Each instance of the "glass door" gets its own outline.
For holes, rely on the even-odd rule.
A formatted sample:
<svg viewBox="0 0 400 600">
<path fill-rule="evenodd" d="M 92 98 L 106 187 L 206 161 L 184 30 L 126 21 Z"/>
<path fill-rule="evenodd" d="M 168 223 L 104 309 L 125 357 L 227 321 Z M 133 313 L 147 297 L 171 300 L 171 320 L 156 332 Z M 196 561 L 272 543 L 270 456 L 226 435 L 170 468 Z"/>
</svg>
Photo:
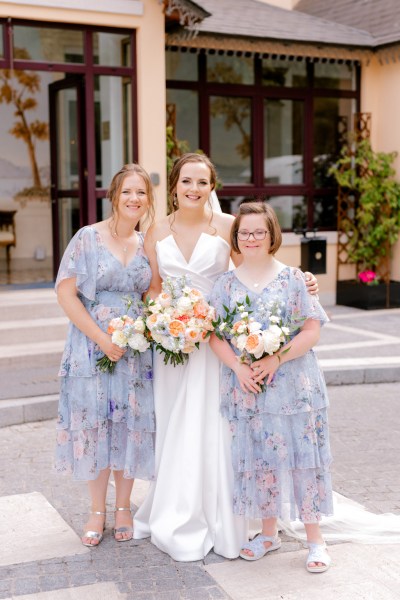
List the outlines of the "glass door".
<svg viewBox="0 0 400 600">
<path fill-rule="evenodd" d="M 86 143 L 84 109 L 84 81 L 82 76 L 69 76 L 64 79 L 53 83 L 49 85 L 50 139 L 51 163 L 51 194 L 52 208 L 54 256 L 54 273 L 57 273 L 60 260 L 65 249 L 72 237 L 80 227 L 87 223 L 87 186 Z"/>
</svg>

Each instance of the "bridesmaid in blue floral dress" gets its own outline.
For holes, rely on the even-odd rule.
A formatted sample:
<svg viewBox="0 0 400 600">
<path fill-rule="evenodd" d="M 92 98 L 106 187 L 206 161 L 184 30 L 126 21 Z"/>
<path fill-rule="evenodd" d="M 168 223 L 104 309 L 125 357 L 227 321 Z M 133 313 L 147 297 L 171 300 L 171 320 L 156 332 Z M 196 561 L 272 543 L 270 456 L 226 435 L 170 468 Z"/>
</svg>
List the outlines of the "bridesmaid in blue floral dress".
<svg viewBox="0 0 400 600">
<path fill-rule="evenodd" d="M 66 344 L 60 369 L 61 387 L 57 432 L 56 466 L 57 472 L 70 473 L 76 480 L 87 480 L 91 499 L 91 512 L 82 540 L 83 545 L 96 546 L 101 542 L 106 518 L 106 495 L 109 477 L 112 469 L 116 487 L 116 501 L 114 537 L 118 542 L 130 540 L 133 536 L 130 498 L 134 478 L 154 479 L 154 440 L 155 430 L 152 385 L 152 360 L 151 349 L 136 355 L 130 348 L 126 351 L 113 344 L 107 330 L 109 320 L 127 313 L 127 297 L 132 301 L 128 314 L 134 318 L 139 315 L 142 295 L 148 288 L 151 280 L 151 270 L 143 249 L 143 237 L 135 229 L 141 218 L 146 217 L 152 220 L 154 213 L 154 199 L 149 176 L 138 164 L 127 164 L 113 177 L 108 194 L 113 208 L 110 219 L 80 229 L 69 243 L 62 260 L 56 282 L 57 299 L 70 320 Z M 95 363 L 104 355 L 116 363 L 114 373 L 102 372 Z"/>
<path fill-rule="evenodd" d="M 233 506 L 235 514 L 263 520 L 263 533 L 242 548 L 240 556 L 247 560 L 256 560 L 281 546 L 277 532 L 277 518 L 301 519 L 305 526 L 309 550 L 306 567 L 309 572 L 323 572 L 329 567 L 330 559 L 320 532 L 319 522 L 322 516 L 333 513 L 330 468 L 331 459 L 327 418 L 328 397 L 323 376 L 312 348 L 318 340 L 320 325 L 328 320 L 316 297 L 307 293 L 303 272 L 276 261 L 274 256 L 281 243 L 281 231 L 275 214 L 271 207 L 259 202 L 242 204 L 232 227 L 231 241 L 233 249 L 242 254 L 243 262 L 239 267 L 220 276 L 214 286 L 210 301 L 216 307 L 218 316 L 225 319 L 225 306 L 231 311 L 243 305 L 232 322 L 241 320 L 240 310 L 248 312 L 264 331 L 275 321 L 270 317 L 278 312 L 283 324 L 292 327 L 289 342 L 271 354 L 247 364 L 238 361 L 239 350 L 231 342 L 231 333 L 219 340 L 214 333 L 210 345 L 224 364 L 221 385 L 221 411 L 230 423 L 233 436 L 232 459 L 235 476 Z M 256 355 L 261 356 L 264 349 L 259 347 Z M 264 382 L 264 391 L 258 386 Z"/>
</svg>

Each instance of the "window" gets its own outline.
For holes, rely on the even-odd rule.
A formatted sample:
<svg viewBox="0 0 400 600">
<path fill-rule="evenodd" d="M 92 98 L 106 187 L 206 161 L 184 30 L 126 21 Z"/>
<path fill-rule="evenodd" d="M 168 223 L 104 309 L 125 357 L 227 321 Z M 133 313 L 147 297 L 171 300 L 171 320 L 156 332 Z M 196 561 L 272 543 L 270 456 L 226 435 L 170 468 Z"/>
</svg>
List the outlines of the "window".
<svg viewBox="0 0 400 600">
<path fill-rule="evenodd" d="M 187 141 L 190 150 L 200 149 L 209 155 L 216 166 L 222 186 L 218 193 L 224 211 L 235 213 L 239 204 L 246 199 L 266 198 L 275 207 L 284 229 L 309 228 L 334 229 L 336 225 L 336 183 L 329 173 L 329 168 L 336 159 L 344 141 L 346 132 L 351 130 L 353 118 L 359 104 L 359 67 L 353 63 L 342 61 L 300 59 L 296 57 L 246 55 L 246 53 L 207 49 L 181 52 L 176 48 L 167 52 L 167 116 L 177 139 Z"/>
<path fill-rule="evenodd" d="M 83 32 L 78 30 L 70 29 L 62 29 L 50 27 L 36 27 L 21 25 L 15 25 L 13 29 L 13 51 L 15 59 L 57 63 L 84 63 Z"/>
<path fill-rule="evenodd" d="M 211 138 L 210 147 L 212 156 L 220 178 L 225 184 L 236 183 L 246 184 L 252 182 L 251 163 L 251 104 L 249 98 L 240 98 L 228 96 L 210 96 L 210 122 Z"/>
</svg>

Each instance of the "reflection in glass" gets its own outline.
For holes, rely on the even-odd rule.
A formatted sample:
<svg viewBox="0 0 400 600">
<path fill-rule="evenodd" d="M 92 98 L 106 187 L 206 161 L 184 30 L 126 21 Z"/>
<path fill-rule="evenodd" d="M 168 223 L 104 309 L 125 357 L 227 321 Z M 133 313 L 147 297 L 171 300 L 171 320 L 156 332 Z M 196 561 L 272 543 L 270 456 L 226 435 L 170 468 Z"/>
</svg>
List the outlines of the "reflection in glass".
<svg viewBox="0 0 400 600">
<path fill-rule="evenodd" d="M 296 60 L 280 59 L 264 58 L 262 61 L 262 84 L 265 86 L 271 86 L 278 87 L 282 86 L 291 87 L 305 87 L 307 84 L 307 64 L 305 60 Z"/>
<path fill-rule="evenodd" d="M 102 32 L 93 32 L 93 45 L 94 63 L 104 66 L 131 66 L 130 41 L 130 36 L 126 34 L 122 34 Z"/>
<path fill-rule="evenodd" d="M 314 197 L 313 227 L 320 229 L 327 229 L 336 230 L 337 226 L 337 198 L 336 193 L 328 196 Z"/>
<path fill-rule="evenodd" d="M 58 201 L 59 237 L 59 245 L 60 255 L 61 257 L 73 235 L 80 229 L 80 220 L 79 197 L 71 197 L 69 198 L 60 198 Z"/>
<path fill-rule="evenodd" d="M 198 103 L 198 96 L 197 92 L 184 90 L 167 89 L 167 125 L 172 126 L 176 137 L 179 141 L 186 141 L 188 146 L 187 151 L 195 151 L 199 149 Z"/>
<path fill-rule="evenodd" d="M 9 104 L 0 102 L 0 210 L 16 210 L 15 219 L 17 231 L 16 246 L 11 249 L 11 284 L 45 281 L 53 281 L 52 263 L 53 249 L 51 207 L 49 195 L 50 157 L 48 129 L 49 113 L 49 101 L 48 86 L 53 82 L 64 77 L 63 73 L 29 71 L 21 70 L 13 72 L 7 69 L 0 71 L 0 78 L 13 89 L 13 101 Z M 0 280 L 2 270 L 5 265 L 5 248 L 0 250 Z M 23 112 L 16 110 L 18 100 L 24 104 Z M 32 87 L 23 91 L 22 82 L 29 82 Z"/>
<path fill-rule="evenodd" d="M 220 196 L 217 191 L 219 201 L 221 208 L 224 213 L 231 214 L 235 216 L 238 213 L 239 207 L 243 202 L 252 202 L 257 199 L 253 196 Z"/>
<path fill-rule="evenodd" d="M 278 220 L 282 229 L 292 231 L 293 229 L 304 228 L 307 226 L 307 203 L 305 197 L 295 196 L 275 196 L 269 198 L 267 202 L 273 208 L 277 215 Z"/>
<path fill-rule="evenodd" d="M 211 155 L 218 172 L 220 178 L 225 185 L 235 183 L 246 184 L 252 181 L 251 162 L 251 99 L 234 97 L 212 96 L 210 100 L 210 124 L 211 146 Z"/>
<path fill-rule="evenodd" d="M 284 100 L 274 100 L 270 99 L 264 101 L 264 182 L 271 184 L 299 184 L 303 183 L 303 145 L 304 129 L 303 125 L 304 115 L 304 105 L 302 101 Z"/>
<path fill-rule="evenodd" d="M 26 60 L 45 61 L 53 63 L 84 63 L 83 39 L 83 35 L 82 31 L 67 29 L 60 29 L 44 27 L 37 27 L 14 25 L 13 32 L 14 56 L 16 59 L 20 58 Z"/>
<path fill-rule="evenodd" d="M 166 51 L 166 79 L 172 80 L 193 81 L 197 81 L 198 77 L 198 58 L 196 53 L 184 52 L 186 53 L 180 52 Z"/>
<path fill-rule="evenodd" d="M 114 76 L 95 76 L 95 138 L 96 160 L 96 186 L 107 188 L 115 172 L 119 171 L 122 165 L 132 161 L 132 152 L 131 121 L 128 117 L 131 113 L 130 79 Z"/>
<path fill-rule="evenodd" d="M 316 187 L 336 187 L 336 183 L 333 176 L 328 175 L 329 168 L 336 162 L 342 146 L 345 140 L 343 133 L 351 126 L 352 120 L 352 114 L 354 110 L 354 100 L 343 98 L 315 98 L 314 104 L 314 182 Z"/>
<path fill-rule="evenodd" d="M 209 81 L 221 83 L 244 84 L 254 84 L 254 62 L 252 58 L 248 58 L 235 56 L 217 55 L 207 55 L 207 80 Z"/>
<path fill-rule="evenodd" d="M 342 64 L 325 62 L 327 63 L 316 62 L 314 66 L 314 87 L 319 88 L 327 88 L 347 90 L 354 90 L 356 86 L 355 69 L 354 65 L 346 63 Z"/>
<path fill-rule="evenodd" d="M 57 121 L 58 130 L 57 131 L 57 156 L 58 160 L 57 169 L 58 179 L 57 183 L 59 188 L 65 190 L 78 189 L 79 183 L 79 174 L 78 170 L 79 158 L 77 111 L 77 88 L 67 88 L 58 92 L 56 101 Z"/>
</svg>

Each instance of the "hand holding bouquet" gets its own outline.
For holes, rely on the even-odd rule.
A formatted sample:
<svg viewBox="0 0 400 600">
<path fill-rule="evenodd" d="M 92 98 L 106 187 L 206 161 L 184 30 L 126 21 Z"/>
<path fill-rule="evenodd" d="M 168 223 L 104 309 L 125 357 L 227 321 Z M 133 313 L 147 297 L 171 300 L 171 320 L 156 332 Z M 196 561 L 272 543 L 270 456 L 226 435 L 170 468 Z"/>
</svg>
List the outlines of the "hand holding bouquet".
<svg viewBox="0 0 400 600">
<path fill-rule="evenodd" d="M 135 352 L 144 352 L 151 346 L 146 335 L 146 327 L 144 317 L 140 316 L 135 319 L 126 315 L 119 317 L 113 318 L 108 325 L 107 333 L 111 334 L 111 338 L 112 342 L 121 348 L 130 348 Z M 113 373 L 117 362 L 112 361 L 108 356 L 104 355 L 96 363 L 99 368 L 102 372 L 108 372 Z"/>
<path fill-rule="evenodd" d="M 162 285 L 162 291 L 155 300 L 146 300 L 146 325 L 155 344 L 156 350 L 164 354 L 164 364 L 169 362 L 175 366 L 184 363 L 201 342 L 207 342 L 213 328 L 212 322 L 215 317 L 215 309 L 208 304 L 200 291 L 189 286 L 187 278 L 184 276 L 180 278 L 167 278 Z"/>
<path fill-rule="evenodd" d="M 262 324 L 258 322 L 251 316 L 251 305 L 249 297 L 246 294 L 245 303 L 236 303 L 236 307 L 232 310 L 224 305 L 225 315 L 224 319 L 219 318 L 213 324 L 215 333 L 220 340 L 226 337 L 230 338 L 231 344 L 237 348 L 240 352 L 238 359 L 241 363 L 250 364 L 266 356 L 275 354 L 283 346 L 290 340 L 290 328 L 283 325 L 280 307 L 278 302 L 271 303 L 268 313 L 268 319 L 269 323 L 268 328 L 263 329 Z M 288 352 L 290 347 L 282 352 L 284 353 Z"/>
</svg>

